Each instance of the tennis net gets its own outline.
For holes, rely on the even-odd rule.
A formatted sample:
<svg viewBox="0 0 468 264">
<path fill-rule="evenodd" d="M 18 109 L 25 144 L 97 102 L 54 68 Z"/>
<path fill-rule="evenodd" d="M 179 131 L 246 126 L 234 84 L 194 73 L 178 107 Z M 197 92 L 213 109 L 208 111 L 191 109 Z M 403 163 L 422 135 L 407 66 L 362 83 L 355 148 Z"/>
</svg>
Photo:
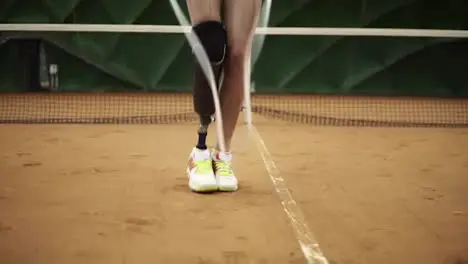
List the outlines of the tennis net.
<svg viewBox="0 0 468 264">
<path fill-rule="evenodd" d="M 247 108 L 256 116 L 312 125 L 351 126 L 448 127 L 468 127 L 468 83 L 463 72 L 468 65 L 464 59 L 468 54 L 468 44 L 464 36 L 435 34 L 421 37 L 383 36 L 365 36 L 358 31 L 334 36 L 328 31 L 312 32 L 308 35 L 301 31 L 300 35 L 284 35 L 284 30 L 267 38 L 264 49 L 254 69 L 253 79 L 257 88 L 251 95 L 251 106 Z M 191 72 L 189 63 L 191 55 L 182 35 L 177 32 L 167 32 L 152 34 L 138 34 L 130 32 L 62 32 L 51 30 L 30 30 L 26 33 L 18 29 L 3 32 L 0 48 L 2 58 L 0 85 L 0 123 L 15 123 L 143 124 L 162 124 L 188 122 L 196 122 L 198 118 L 193 109 L 190 87 Z M 51 75 L 51 69 L 58 66 L 58 72 Z M 25 59 L 24 53 L 31 53 L 35 53 Z M 288 50 L 288 54 L 280 54 L 283 50 Z"/>
</svg>

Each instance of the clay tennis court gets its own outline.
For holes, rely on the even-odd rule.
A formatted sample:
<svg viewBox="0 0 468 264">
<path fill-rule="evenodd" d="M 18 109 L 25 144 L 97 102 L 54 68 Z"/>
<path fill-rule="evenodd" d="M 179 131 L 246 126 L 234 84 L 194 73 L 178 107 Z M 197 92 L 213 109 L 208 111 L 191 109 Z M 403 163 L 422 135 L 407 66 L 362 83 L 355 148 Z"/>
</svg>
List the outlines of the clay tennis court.
<svg viewBox="0 0 468 264">
<path fill-rule="evenodd" d="M 240 124 L 234 140 L 235 167 L 240 183 L 239 192 L 208 195 L 193 194 L 188 190 L 185 169 L 188 154 L 196 137 L 196 121 L 173 123 L 162 124 L 0 124 L 0 264 L 33 263 L 306 263 L 296 238 L 254 142 L 249 141 L 247 133 Z M 371 127 L 357 127 L 321 126 L 274 119 L 279 111 L 264 115 L 254 115 L 255 123 L 287 184 L 330 263 L 468 264 L 468 130 L 463 128 Z M 2 120 L 61 118 L 82 119 L 111 116 L 128 117 L 141 115 L 188 114 L 191 101 L 178 97 L 177 107 L 166 98 L 155 104 L 145 104 L 143 100 L 133 105 L 108 96 L 69 100 L 13 99 L 1 96 L 0 113 Z M 349 114 L 361 119 L 374 116 L 373 120 L 402 116 L 412 111 L 419 111 L 414 119 L 459 123 L 467 121 L 466 101 L 448 103 L 438 108 L 425 102 L 418 104 L 385 104 L 386 111 L 373 111 L 381 105 L 370 100 L 367 106 L 353 102 L 341 104 L 320 100 L 318 109 L 311 100 L 301 111 L 321 113 L 343 119 Z M 289 104 L 275 105 L 279 109 Z M 178 108 L 180 113 L 167 110 Z"/>
</svg>

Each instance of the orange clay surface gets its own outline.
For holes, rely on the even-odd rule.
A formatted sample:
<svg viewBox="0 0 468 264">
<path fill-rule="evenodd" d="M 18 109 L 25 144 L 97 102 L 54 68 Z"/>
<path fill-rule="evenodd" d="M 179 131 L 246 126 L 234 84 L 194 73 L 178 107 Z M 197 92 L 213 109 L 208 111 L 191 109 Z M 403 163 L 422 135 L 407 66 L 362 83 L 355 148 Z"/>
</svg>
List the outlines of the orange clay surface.
<svg viewBox="0 0 468 264">
<path fill-rule="evenodd" d="M 208 195 L 193 194 L 188 190 L 185 169 L 188 154 L 195 140 L 195 124 L 178 124 L 174 125 L 0 125 L 0 264 L 59 264 L 174 263 L 262 263 L 305 263 L 293 231 L 254 143 L 250 142 L 244 129 L 240 126 L 234 140 L 235 168 L 241 185 L 239 192 Z M 316 127 L 262 119 L 258 128 L 282 175 L 304 214 L 306 220 L 331 264 L 455 264 L 468 263 L 468 130 L 450 129 Z"/>
</svg>

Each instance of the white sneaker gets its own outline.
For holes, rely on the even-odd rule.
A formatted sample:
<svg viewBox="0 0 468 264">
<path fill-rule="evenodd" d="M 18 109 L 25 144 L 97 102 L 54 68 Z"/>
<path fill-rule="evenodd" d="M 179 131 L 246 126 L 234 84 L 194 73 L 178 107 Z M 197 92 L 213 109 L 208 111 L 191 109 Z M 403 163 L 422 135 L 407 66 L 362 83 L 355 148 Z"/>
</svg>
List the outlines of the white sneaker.
<svg viewBox="0 0 468 264">
<path fill-rule="evenodd" d="M 228 152 L 220 152 L 215 150 L 212 154 L 213 164 L 214 171 L 218 188 L 218 190 L 223 191 L 232 192 L 238 190 L 238 181 L 233 171 L 232 166 L 232 154 Z"/>
<path fill-rule="evenodd" d="M 216 179 L 213 170 L 212 163 L 211 154 L 209 150 L 202 150 L 195 148 L 191 152 L 187 168 L 187 172 L 189 179 L 189 187 L 192 191 L 197 192 L 212 192 L 217 191 L 218 188 Z"/>
</svg>

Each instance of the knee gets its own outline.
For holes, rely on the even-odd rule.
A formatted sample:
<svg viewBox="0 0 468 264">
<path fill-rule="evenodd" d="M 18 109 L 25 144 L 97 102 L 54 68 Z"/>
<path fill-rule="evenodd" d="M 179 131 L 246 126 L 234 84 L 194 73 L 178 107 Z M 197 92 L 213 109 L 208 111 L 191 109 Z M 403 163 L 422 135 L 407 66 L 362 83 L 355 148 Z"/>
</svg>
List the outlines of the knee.
<svg viewBox="0 0 468 264">
<path fill-rule="evenodd" d="M 240 49 L 230 48 L 228 53 L 227 55 L 227 59 L 225 64 L 226 70 L 230 73 L 231 71 L 238 72 L 239 70 L 243 70 L 245 65 L 245 61 L 247 58 L 247 51 L 243 49 Z"/>
<path fill-rule="evenodd" d="M 231 64 L 239 64 L 243 63 L 247 56 L 248 52 L 247 47 L 245 47 L 239 46 L 241 47 L 236 46 L 232 46 L 229 48 L 228 57 Z"/>
<path fill-rule="evenodd" d="M 227 33 L 223 25 L 218 21 L 204 21 L 193 26 L 193 31 L 198 37 L 203 47 L 204 48 L 211 63 L 216 64 L 222 64 L 226 55 Z"/>
</svg>

